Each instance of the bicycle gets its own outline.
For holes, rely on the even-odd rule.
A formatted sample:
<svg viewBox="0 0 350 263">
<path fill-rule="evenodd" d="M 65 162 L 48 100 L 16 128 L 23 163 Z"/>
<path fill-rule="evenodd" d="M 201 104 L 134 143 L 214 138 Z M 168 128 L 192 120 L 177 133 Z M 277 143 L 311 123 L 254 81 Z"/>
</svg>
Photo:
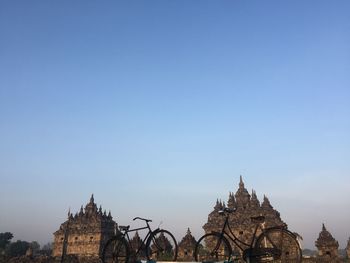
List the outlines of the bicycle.
<svg viewBox="0 0 350 263">
<path fill-rule="evenodd" d="M 293 263 L 300 263 L 302 259 L 302 252 L 296 235 L 291 232 L 284 226 L 280 226 L 268 228 L 264 228 L 265 217 L 261 216 L 251 217 L 252 222 L 256 224 L 253 236 L 249 244 L 239 239 L 233 232 L 229 224 L 228 218 L 230 213 L 236 211 L 225 207 L 225 209 L 218 212 L 222 215 L 226 217 L 221 232 L 212 232 L 204 235 L 197 241 L 194 253 L 194 257 L 196 261 L 209 262 L 215 262 L 219 261 L 230 262 L 241 262 L 242 258 L 246 262 L 251 263 L 270 262 Z M 241 251 L 240 256 L 236 258 L 233 254 L 232 243 Z M 258 229 L 260 229 L 261 234 L 257 237 Z"/>
<path fill-rule="evenodd" d="M 149 262 L 150 260 L 159 261 L 176 261 L 178 248 L 177 243 L 173 235 L 169 231 L 158 228 L 153 231 L 149 224 L 153 220 L 136 217 L 132 221 L 141 220 L 145 222 L 146 226 L 134 229 L 130 229 L 130 225 L 126 226 L 119 226 L 120 232 L 107 241 L 102 252 L 102 263 L 127 263 L 129 259 L 133 262 L 137 262 L 137 257 L 146 258 Z M 139 230 L 144 230 L 147 229 L 148 231 L 145 237 L 137 248 L 132 247 L 131 244 L 129 234 L 131 232 L 135 232 Z"/>
</svg>

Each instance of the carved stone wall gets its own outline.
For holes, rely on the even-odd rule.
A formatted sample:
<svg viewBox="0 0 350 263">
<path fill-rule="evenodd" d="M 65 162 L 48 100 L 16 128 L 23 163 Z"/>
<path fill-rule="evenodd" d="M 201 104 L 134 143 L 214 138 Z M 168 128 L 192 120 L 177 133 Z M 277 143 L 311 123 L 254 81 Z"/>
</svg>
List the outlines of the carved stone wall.
<svg viewBox="0 0 350 263">
<path fill-rule="evenodd" d="M 85 206 L 85 210 L 81 206 L 80 212 L 75 214 L 75 217 L 69 212 L 68 220 L 61 225 L 59 229 L 54 234 L 53 257 L 61 257 L 65 245 L 66 247 L 66 255 L 74 255 L 82 257 L 90 256 L 91 257 L 97 257 L 101 255 L 103 246 L 109 238 L 113 235 L 117 225 L 113 220 L 111 214 L 106 215 L 106 211 L 102 212 L 102 206 L 98 209 L 94 201 L 93 195 L 92 195 L 89 203 Z"/>
<path fill-rule="evenodd" d="M 141 258 L 146 258 L 145 248 L 145 244 L 139 235 L 137 231 L 136 231 L 134 236 L 130 241 L 129 245 L 130 247 L 130 251 L 132 254 L 132 256 L 135 256 L 138 251 L 138 257 Z"/>
<path fill-rule="evenodd" d="M 323 223 L 322 228 L 322 229 L 317 240 L 315 242 L 315 246 L 316 246 L 318 250 L 318 254 L 317 259 L 319 262 L 338 262 L 340 261 L 338 253 L 338 249 L 339 247 L 338 241 L 335 240 L 331 234 L 326 228 L 324 224 Z"/>
<path fill-rule="evenodd" d="M 263 201 L 261 204 L 257 197 L 256 192 L 252 190 L 251 196 L 245 187 L 241 176 L 240 178 L 239 187 L 235 194 L 229 192 L 229 196 L 226 207 L 237 210 L 229 216 L 229 223 L 234 234 L 240 239 L 249 244 L 251 241 L 255 228 L 256 224 L 251 221 L 251 217 L 263 215 L 265 218 L 265 227 L 280 226 L 287 225 L 280 219 L 280 213 L 274 209 L 270 203 L 269 199 L 265 196 Z M 220 232 L 224 223 L 225 217 L 217 213 L 226 206 L 224 202 L 217 200 L 213 210 L 208 216 L 208 221 L 203 227 L 206 233 L 214 231 Z M 231 244 L 236 253 L 241 253 L 239 249 L 231 242 Z"/>
<path fill-rule="evenodd" d="M 193 255 L 196 244 L 196 240 L 195 239 L 192 235 L 189 228 L 188 229 L 186 235 L 184 236 L 178 245 L 178 260 L 181 261 L 193 261 Z"/>
</svg>

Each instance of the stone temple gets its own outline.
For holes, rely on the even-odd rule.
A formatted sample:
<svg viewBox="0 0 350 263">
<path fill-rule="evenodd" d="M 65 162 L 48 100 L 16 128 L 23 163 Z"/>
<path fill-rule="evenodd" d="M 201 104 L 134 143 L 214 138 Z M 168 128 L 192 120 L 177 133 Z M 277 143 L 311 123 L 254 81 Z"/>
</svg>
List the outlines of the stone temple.
<svg viewBox="0 0 350 263">
<path fill-rule="evenodd" d="M 338 241 L 336 241 L 329 231 L 326 228 L 324 224 L 323 223 L 322 228 L 322 229 L 317 240 L 315 242 L 315 246 L 317 247 L 318 251 L 317 262 L 340 262 L 338 251 L 339 246 Z"/>
<path fill-rule="evenodd" d="M 265 216 L 265 228 L 276 226 L 286 226 L 286 224 L 281 220 L 279 212 L 274 209 L 270 203 L 269 199 L 265 196 L 263 202 L 260 204 L 255 191 L 253 189 L 251 194 L 247 191 L 241 176 L 240 178 L 239 187 L 235 194 L 231 193 L 230 192 L 226 207 L 237 210 L 229 216 L 229 224 L 235 235 L 240 239 L 247 243 L 250 243 L 256 224 L 251 221 L 251 217 L 259 216 L 261 215 Z M 224 202 L 217 200 L 213 210 L 208 216 L 208 221 L 203 227 L 206 233 L 209 233 L 213 231 L 220 232 L 225 220 L 223 216 L 219 215 L 218 211 L 223 209 L 226 206 Z M 240 253 L 232 242 L 232 246 L 236 253 Z"/>
<path fill-rule="evenodd" d="M 196 240 L 192 235 L 190 230 L 189 227 L 186 234 L 179 243 L 178 246 L 178 260 L 182 261 L 186 261 L 188 262 L 193 260 L 193 255 L 195 248 L 196 244 Z"/>
<path fill-rule="evenodd" d="M 99 257 L 102 252 L 103 246 L 110 237 L 115 234 L 115 229 L 117 229 L 117 224 L 113 219 L 110 212 L 107 215 L 106 211 L 102 212 L 102 206 L 98 209 L 96 204 L 94 202 L 94 198 L 92 194 L 89 202 L 85 207 L 85 209 L 81 207 L 80 212 L 75 214 L 74 217 L 70 212 L 67 219 L 54 234 L 53 257 L 61 257 L 64 250 L 66 255 L 73 255 L 79 257 Z"/>
</svg>

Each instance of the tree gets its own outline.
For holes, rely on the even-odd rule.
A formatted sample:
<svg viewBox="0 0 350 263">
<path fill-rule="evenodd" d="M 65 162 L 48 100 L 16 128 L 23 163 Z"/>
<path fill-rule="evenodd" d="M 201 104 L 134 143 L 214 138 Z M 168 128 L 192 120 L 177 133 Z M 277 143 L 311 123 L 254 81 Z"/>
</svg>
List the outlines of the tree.
<svg viewBox="0 0 350 263">
<path fill-rule="evenodd" d="M 32 241 L 30 244 L 31 249 L 32 247 L 33 253 L 33 254 L 37 254 L 40 249 L 40 244 L 36 241 Z"/>
<path fill-rule="evenodd" d="M 0 233 L 0 247 L 1 249 L 5 249 L 5 247 L 9 244 L 11 239 L 13 238 L 13 234 L 9 232 L 4 232 L 6 233 Z"/>
<path fill-rule="evenodd" d="M 0 233 L 0 254 L 4 254 L 3 253 L 13 237 L 13 234 L 9 232 L 3 232 L 5 233 Z"/>
<path fill-rule="evenodd" d="M 44 245 L 43 246 L 41 250 L 41 253 L 45 255 L 50 256 L 52 253 L 53 244 L 49 242 L 50 243 L 48 243 Z"/>
<path fill-rule="evenodd" d="M 30 243 L 29 243 L 25 241 L 18 240 L 15 242 L 13 242 L 8 245 L 6 249 L 6 254 L 11 257 L 24 256 L 26 252 L 29 247 L 30 247 Z"/>
</svg>

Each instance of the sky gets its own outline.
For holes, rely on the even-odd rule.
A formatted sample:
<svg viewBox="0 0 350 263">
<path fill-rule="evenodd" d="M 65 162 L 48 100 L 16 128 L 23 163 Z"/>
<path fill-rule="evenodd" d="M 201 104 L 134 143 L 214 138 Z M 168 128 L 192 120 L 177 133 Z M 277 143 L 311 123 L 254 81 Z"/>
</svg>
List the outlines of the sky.
<svg viewBox="0 0 350 263">
<path fill-rule="evenodd" d="M 303 247 L 313 248 L 323 223 L 344 248 L 350 236 L 350 35 L 350 1 L 297 0 L 289 1 L 190 1 L 186 0 L 168 1 L 34 1 L 1 0 L 0 8 L 0 232 L 12 231 L 15 240 L 38 240 L 42 245 L 53 240 L 53 234 L 66 219 L 69 208 L 74 213 L 87 203 L 93 193 L 97 204 L 110 211 L 118 224 L 127 225 L 137 216 L 153 219 L 155 228 L 160 223 L 181 239 L 189 226 L 196 239 L 203 233 L 202 228 L 217 199 L 227 201 L 229 193 L 237 191 L 240 174 L 248 191 L 255 190 L 261 201 L 265 193 L 290 229 L 303 235 Z"/>
</svg>

